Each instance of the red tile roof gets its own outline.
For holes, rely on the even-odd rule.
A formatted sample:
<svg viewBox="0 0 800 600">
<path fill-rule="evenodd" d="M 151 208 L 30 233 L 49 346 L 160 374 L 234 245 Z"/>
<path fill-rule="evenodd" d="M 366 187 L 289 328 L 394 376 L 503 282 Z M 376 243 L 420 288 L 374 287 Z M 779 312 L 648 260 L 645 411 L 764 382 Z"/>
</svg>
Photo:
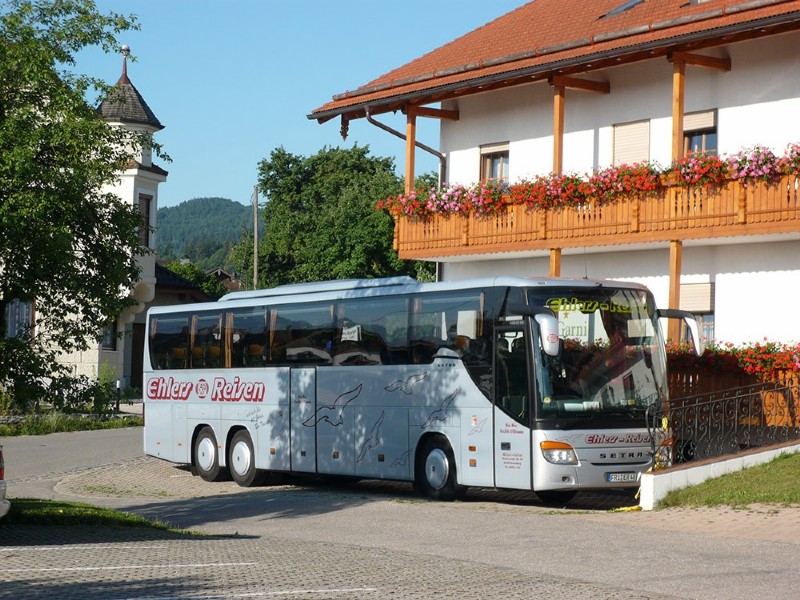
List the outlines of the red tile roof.
<svg viewBox="0 0 800 600">
<path fill-rule="evenodd" d="M 354 90 L 334 96 L 332 101 L 316 109 L 307 117 L 322 122 L 341 114 L 351 118 L 363 117 L 365 105 L 375 114 L 413 104 L 418 105 L 496 87 L 520 84 L 552 75 L 581 73 L 612 65 L 666 55 L 669 51 L 693 51 L 738 40 L 771 35 L 800 28 L 800 0 L 710 0 L 698 3 L 693 0 L 644 0 L 613 16 L 604 16 L 624 4 L 625 0 L 535 0 Z"/>
</svg>

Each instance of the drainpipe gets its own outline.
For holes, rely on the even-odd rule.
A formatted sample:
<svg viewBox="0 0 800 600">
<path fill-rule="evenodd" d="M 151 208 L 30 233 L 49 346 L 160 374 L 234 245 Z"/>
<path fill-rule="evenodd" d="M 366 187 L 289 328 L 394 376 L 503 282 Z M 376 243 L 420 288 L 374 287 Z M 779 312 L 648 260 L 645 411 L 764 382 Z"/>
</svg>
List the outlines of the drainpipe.
<svg viewBox="0 0 800 600">
<path fill-rule="evenodd" d="M 446 159 L 443 154 L 428 146 L 420 142 L 415 140 L 415 146 L 439 158 L 440 163 L 439 172 L 439 186 L 441 186 L 445 176 L 446 168 Z M 393 129 L 386 125 L 375 120 L 370 114 L 369 106 L 365 106 L 365 112 L 367 121 L 379 128 L 392 134 L 405 141 L 406 141 L 406 135 Z"/>
</svg>

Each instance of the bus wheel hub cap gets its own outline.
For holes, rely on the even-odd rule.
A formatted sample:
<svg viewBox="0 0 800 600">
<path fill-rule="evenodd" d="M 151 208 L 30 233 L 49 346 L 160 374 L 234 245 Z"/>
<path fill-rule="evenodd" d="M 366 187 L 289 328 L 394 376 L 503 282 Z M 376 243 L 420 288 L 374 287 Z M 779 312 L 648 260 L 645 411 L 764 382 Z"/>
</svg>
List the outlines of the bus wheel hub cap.
<svg viewBox="0 0 800 600">
<path fill-rule="evenodd" d="M 446 454 L 440 449 L 437 448 L 428 454 L 426 461 L 426 476 L 428 484 L 434 489 L 441 489 L 447 480 L 449 472 L 449 467 Z"/>
</svg>

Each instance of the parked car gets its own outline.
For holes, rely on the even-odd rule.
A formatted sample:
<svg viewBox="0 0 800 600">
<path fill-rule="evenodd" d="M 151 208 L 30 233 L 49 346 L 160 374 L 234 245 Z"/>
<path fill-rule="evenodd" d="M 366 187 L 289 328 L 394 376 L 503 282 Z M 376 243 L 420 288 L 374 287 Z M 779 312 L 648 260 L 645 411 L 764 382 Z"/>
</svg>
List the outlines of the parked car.
<svg viewBox="0 0 800 600">
<path fill-rule="evenodd" d="M 0 518 L 7 514 L 10 508 L 10 502 L 6 498 L 6 484 L 4 480 L 4 461 L 2 447 L 0 445 Z"/>
</svg>

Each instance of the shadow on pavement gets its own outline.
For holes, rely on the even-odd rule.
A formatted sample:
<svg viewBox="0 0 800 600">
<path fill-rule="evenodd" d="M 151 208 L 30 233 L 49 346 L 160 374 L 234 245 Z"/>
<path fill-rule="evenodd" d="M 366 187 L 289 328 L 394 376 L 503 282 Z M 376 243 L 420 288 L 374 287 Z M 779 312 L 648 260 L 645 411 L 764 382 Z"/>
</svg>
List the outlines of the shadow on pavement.
<svg viewBox="0 0 800 600">
<path fill-rule="evenodd" d="M 255 488 L 229 493 L 191 498 L 173 499 L 132 506 L 128 510 L 149 519 L 162 521 L 176 527 L 190 529 L 210 524 L 253 518 L 263 521 L 275 519 L 292 519 L 335 512 L 389 499 L 410 502 L 434 502 L 416 494 L 411 483 L 376 480 L 356 480 L 302 477 L 286 477 L 280 486 Z M 466 505 L 488 503 L 553 510 L 607 511 L 636 505 L 635 490 L 615 490 L 579 493 L 569 502 L 562 505 L 545 504 L 532 492 L 470 488 L 460 502 Z"/>
<path fill-rule="evenodd" d="M 180 532 L 135 526 L 115 527 L 72 525 L 36 525 L 16 524 L 0 524 L 0 548 L 15 546 L 54 546 L 90 544 L 149 542 L 163 540 L 204 540 L 209 541 L 218 540 L 245 539 L 258 536 L 228 535 L 211 535 Z"/>
</svg>

